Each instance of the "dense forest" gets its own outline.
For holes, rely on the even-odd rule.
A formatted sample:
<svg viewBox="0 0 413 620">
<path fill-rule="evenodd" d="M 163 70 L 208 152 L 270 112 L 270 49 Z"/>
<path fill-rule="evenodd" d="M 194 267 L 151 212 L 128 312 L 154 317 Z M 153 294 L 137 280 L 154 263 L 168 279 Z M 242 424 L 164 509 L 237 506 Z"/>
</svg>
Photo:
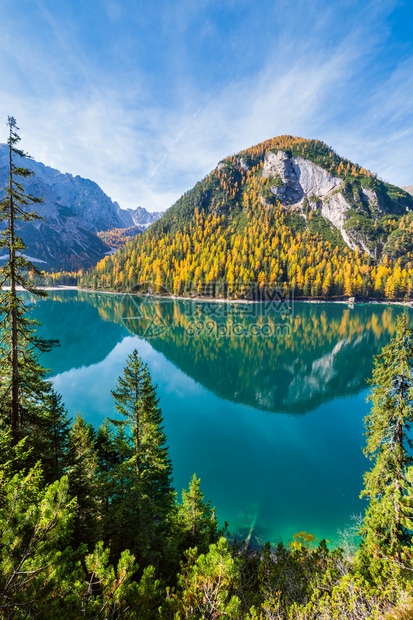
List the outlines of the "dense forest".
<svg viewBox="0 0 413 620">
<path fill-rule="evenodd" d="M 71 420 L 39 361 L 39 355 L 52 350 L 59 343 L 41 338 L 18 287 L 43 298 L 46 294 L 34 285 L 34 278 L 41 275 L 23 254 L 24 244 L 16 234 L 16 223 L 25 218 L 36 219 L 36 214 L 25 210 L 37 200 L 25 193 L 19 179 L 30 172 L 12 163 L 19 139 L 15 120 L 9 117 L 10 183 L 0 204 L 0 220 L 6 223 L 0 242 L 9 257 L 0 271 L 0 284 L 11 283 L 0 295 L 1 336 L 0 347 L 0 614 L 2 618 L 117 619 L 214 619 L 227 618 L 253 620 L 407 619 L 412 616 L 413 528 L 413 461 L 409 433 L 413 418 L 413 336 L 404 314 L 398 320 L 394 336 L 375 361 L 370 395 L 372 410 L 366 421 L 366 455 L 372 459 L 372 469 L 365 474 L 363 494 L 367 499 L 366 516 L 348 534 L 345 546 L 333 549 L 307 532 L 298 532 L 289 543 L 255 548 L 245 541 L 231 539 L 229 523 L 219 532 L 215 512 L 202 493 L 199 479 L 194 475 L 179 501 L 172 484 L 173 466 L 169 458 L 161 408 L 147 367 L 135 350 L 125 361 L 124 369 L 113 392 L 115 415 L 96 430 L 79 415 Z"/>
<path fill-rule="evenodd" d="M 324 297 L 356 296 L 391 299 L 410 298 L 413 287 L 413 246 L 412 241 L 413 219 L 413 197 L 404 191 L 381 181 L 372 173 L 340 157 L 321 141 L 281 136 L 223 160 L 206 178 L 185 195 L 142 235 L 128 242 L 122 250 L 101 260 L 94 269 L 79 278 L 79 286 L 94 289 L 124 291 L 148 291 L 178 295 L 223 296 L 220 287 L 225 282 L 225 295 L 235 298 L 252 298 L 251 289 L 258 286 L 262 290 L 279 286 L 292 291 L 295 297 Z M 351 208 L 346 211 L 346 221 L 342 232 L 321 214 L 321 201 L 314 196 L 305 199 L 299 209 L 282 201 L 275 191 L 282 183 L 280 177 L 263 175 L 266 154 L 281 151 L 314 163 L 343 183 L 341 191 Z M 343 232 L 360 240 L 352 249 L 344 242 Z M 372 206 L 366 202 L 366 192 L 378 202 Z"/>
<path fill-rule="evenodd" d="M 127 242 L 133 240 L 135 237 L 143 232 L 143 229 L 137 226 L 133 226 L 126 228 L 117 228 L 106 231 L 97 232 L 97 236 L 105 243 L 109 246 L 113 248 L 120 248 L 124 246 Z"/>
</svg>

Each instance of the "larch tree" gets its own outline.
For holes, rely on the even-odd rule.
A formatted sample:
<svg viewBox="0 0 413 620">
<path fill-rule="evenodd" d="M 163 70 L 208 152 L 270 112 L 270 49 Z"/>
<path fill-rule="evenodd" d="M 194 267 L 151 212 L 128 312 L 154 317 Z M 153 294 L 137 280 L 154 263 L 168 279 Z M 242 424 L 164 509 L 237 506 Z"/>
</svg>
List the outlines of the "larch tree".
<svg viewBox="0 0 413 620">
<path fill-rule="evenodd" d="M 371 412 L 365 419 L 367 442 L 364 452 L 374 463 L 373 468 L 364 475 L 364 489 L 361 495 L 369 498 L 369 503 L 361 530 L 363 549 L 380 557 L 392 557 L 400 562 L 403 547 L 410 542 L 413 530 L 413 509 L 411 500 L 413 492 L 413 469 L 412 442 L 410 438 L 410 431 L 413 421 L 413 330 L 407 328 L 407 317 L 404 313 L 397 321 L 395 336 L 375 359 L 375 365 L 371 381 L 372 391 L 368 398 L 373 403 Z"/>
</svg>

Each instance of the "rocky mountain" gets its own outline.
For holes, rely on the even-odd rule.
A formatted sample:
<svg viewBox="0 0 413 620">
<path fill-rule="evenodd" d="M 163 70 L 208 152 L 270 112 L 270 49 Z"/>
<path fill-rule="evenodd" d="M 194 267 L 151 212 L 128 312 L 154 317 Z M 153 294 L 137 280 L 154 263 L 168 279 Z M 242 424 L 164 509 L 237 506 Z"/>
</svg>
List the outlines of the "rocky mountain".
<svg viewBox="0 0 413 620">
<path fill-rule="evenodd" d="M 413 205 L 410 198 L 405 191 L 378 181 L 374 176 L 363 175 L 357 183 L 358 173 L 348 178 L 335 175 L 327 168 L 302 155 L 294 157 L 291 151 L 278 150 L 267 152 L 264 159 L 262 177 L 270 179 L 270 192 L 281 204 L 299 212 L 306 219 L 309 209 L 317 211 L 337 229 L 347 245 L 354 250 L 358 247 L 370 255 L 377 257 L 385 247 L 377 241 L 377 235 L 371 228 L 371 221 L 377 221 L 386 214 L 399 215 L 407 212 Z M 344 170 L 344 164 L 340 164 Z"/>
<path fill-rule="evenodd" d="M 407 192 L 411 194 L 412 196 L 413 194 L 413 185 L 409 185 L 407 186 L 403 186 L 402 189 Z"/>
<path fill-rule="evenodd" d="M 250 297 L 274 285 L 294 289 L 295 296 L 349 296 L 358 295 L 393 299 L 411 295 L 413 288 L 413 197 L 402 189 L 382 181 L 363 167 L 342 158 L 323 142 L 288 136 L 279 136 L 222 160 L 212 172 L 176 202 L 145 234 L 138 237 L 125 249 L 101 263 L 98 270 L 85 277 L 82 285 L 120 290 L 147 289 L 187 295 Z"/>
<path fill-rule="evenodd" d="M 153 223 L 162 217 L 165 212 L 149 212 L 144 208 L 139 206 L 135 209 L 128 208 L 125 212 L 129 213 L 133 220 L 135 226 L 145 230 Z"/>
<path fill-rule="evenodd" d="M 112 250 L 111 244 L 103 238 L 99 238 L 97 233 L 106 231 L 129 229 L 135 234 L 143 230 L 146 226 L 141 226 L 137 229 L 132 215 L 129 211 L 121 209 L 118 203 L 111 200 L 96 183 L 91 180 L 58 171 L 32 159 L 24 159 L 21 164 L 34 172 L 33 176 L 23 182 L 24 187 L 34 196 L 43 197 L 44 203 L 37 206 L 37 211 L 46 221 L 23 224 L 21 234 L 28 248 L 26 253 L 46 268 L 68 269 L 92 265 Z M 8 146 L 0 143 L 0 187 L 4 188 L 8 179 Z M 137 215 L 147 221 L 151 219 L 151 214 L 139 206 Z"/>
</svg>

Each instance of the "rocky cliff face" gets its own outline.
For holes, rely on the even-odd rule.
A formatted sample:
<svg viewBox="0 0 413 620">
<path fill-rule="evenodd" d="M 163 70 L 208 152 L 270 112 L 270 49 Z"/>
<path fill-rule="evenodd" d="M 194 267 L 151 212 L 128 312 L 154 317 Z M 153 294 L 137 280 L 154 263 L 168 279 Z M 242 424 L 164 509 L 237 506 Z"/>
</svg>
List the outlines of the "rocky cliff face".
<svg viewBox="0 0 413 620">
<path fill-rule="evenodd" d="M 282 183 L 279 187 L 273 187 L 272 191 L 281 202 L 287 202 L 291 204 L 298 204 L 303 201 L 305 197 L 313 195 L 321 199 L 325 198 L 334 190 L 342 185 L 342 180 L 334 177 L 327 171 L 308 160 L 300 157 L 293 158 L 287 153 L 283 151 L 279 151 L 276 153 L 269 151 L 266 155 L 264 162 L 263 173 L 263 177 L 277 177 L 281 179 Z"/>
<path fill-rule="evenodd" d="M 302 157 L 293 157 L 287 152 L 281 150 L 277 152 L 270 151 L 265 155 L 262 176 L 270 180 L 270 191 L 281 204 L 300 211 L 303 217 L 307 219 L 309 213 L 316 210 L 335 227 L 339 230 L 346 244 L 352 249 L 360 247 L 369 254 L 373 255 L 371 240 L 367 234 L 356 226 L 352 226 L 350 221 L 357 213 L 366 214 L 371 218 L 380 218 L 389 211 L 389 207 L 377 193 L 368 187 L 356 186 L 348 186 L 342 178 L 333 176 L 330 172 L 309 160 Z M 406 207 L 399 207 L 396 203 L 395 208 L 397 212 L 404 212 Z"/>
<path fill-rule="evenodd" d="M 109 198 L 96 183 L 88 179 L 63 173 L 30 159 L 23 159 L 20 164 L 36 173 L 22 183 L 29 194 L 44 198 L 44 203 L 36 206 L 38 212 L 46 221 L 24 224 L 20 233 L 28 247 L 27 254 L 51 267 L 66 269 L 94 264 L 109 251 L 110 247 L 97 237 L 96 232 L 135 226 L 132 216 Z M 8 147 L 0 143 L 0 189 L 6 185 L 8 177 Z"/>
<path fill-rule="evenodd" d="M 79 218 L 81 226 L 87 230 L 95 232 L 112 228 L 133 226 L 134 222 L 129 213 L 121 209 L 118 203 L 112 201 L 97 184 L 90 180 L 64 173 L 31 159 L 24 159 L 21 163 L 25 167 L 34 172 L 34 176 L 27 180 L 24 184 L 28 191 L 37 196 L 43 196 L 45 201 L 39 212 L 48 217 L 54 215 L 54 218 L 58 217 L 59 208 L 63 207 L 71 210 L 73 215 Z M 7 181 L 8 149 L 7 145 L 0 145 L 0 187 L 4 186 Z"/>
<path fill-rule="evenodd" d="M 164 212 L 149 212 L 143 207 L 140 206 L 135 209 L 128 209 L 123 212 L 128 213 L 133 220 L 134 225 L 144 230 L 146 230 L 150 225 L 156 221 L 161 218 Z"/>
</svg>

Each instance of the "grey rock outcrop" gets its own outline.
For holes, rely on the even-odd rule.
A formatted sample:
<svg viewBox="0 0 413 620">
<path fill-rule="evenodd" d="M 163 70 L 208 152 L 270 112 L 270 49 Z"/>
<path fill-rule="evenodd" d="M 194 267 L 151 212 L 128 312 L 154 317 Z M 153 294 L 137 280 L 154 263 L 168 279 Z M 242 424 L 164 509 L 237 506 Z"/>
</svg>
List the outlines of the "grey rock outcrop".
<svg viewBox="0 0 413 620">
<path fill-rule="evenodd" d="M 263 177 L 278 176 L 284 184 L 277 188 L 272 188 L 272 192 L 279 198 L 281 202 L 285 201 L 297 204 L 306 197 L 313 196 L 323 199 L 343 184 L 342 180 L 331 175 L 328 171 L 321 168 L 309 160 L 299 157 L 293 158 L 283 151 L 279 151 L 276 153 L 269 151 L 265 158 L 263 172 Z"/>
<path fill-rule="evenodd" d="M 294 157 L 283 151 L 274 152 L 270 151 L 265 156 L 262 177 L 277 180 L 269 189 L 283 205 L 300 210 L 303 216 L 306 217 L 306 206 L 311 209 L 320 209 L 321 215 L 328 220 L 339 230 L 344 240 L 351 249 L 355 249 L 360 246 L 370 254 L 369 248 L 360 236 L 345 230 L 348 212 L 353 207 L 344 194 L 344 180 L 334 176 L 328 171 L 309 160 L 301 157 Z M 358 199 L 374 212 L 379 208 L 379 201 L 375 192 L 367 188 L 359 189 Z"/>
<path fill-rule="evenodd" d="M 31 159 L 24 159 L 20 164 L 34 172 L 33 176 L 22 181 L 27 192 L 44 199 L 42 204 L 36 205 L 38 214 L 43 217 L 44 221 L 27 222 L 22 225 L 21 234 L 27 247 L 27 254 L 51 266 L 66 269 L 83 265 L 87 266 L 96 262 L 105 255 L 110 248 L 96 235 L 97 232 L 134 225 L 132 216 L 109 198 L 97 184 L 90 180 L 64 173 Z M 7 185 L 8 171 L 8 147 L 0 143 L 0 189 Z"/>
<path fill-rule="evenodd" d="M 126 213 L 131 217 L 133 221 L 133 225 L 137 226 L 144 230 L 145 230 L 153 223 L 162 217 L 164 212 L 148 212 L 144 207 L 138 206 L 137 208 L 133 209 L 130 208 L 123 212 Z"/>
</svg>

